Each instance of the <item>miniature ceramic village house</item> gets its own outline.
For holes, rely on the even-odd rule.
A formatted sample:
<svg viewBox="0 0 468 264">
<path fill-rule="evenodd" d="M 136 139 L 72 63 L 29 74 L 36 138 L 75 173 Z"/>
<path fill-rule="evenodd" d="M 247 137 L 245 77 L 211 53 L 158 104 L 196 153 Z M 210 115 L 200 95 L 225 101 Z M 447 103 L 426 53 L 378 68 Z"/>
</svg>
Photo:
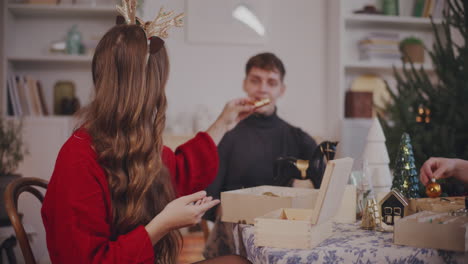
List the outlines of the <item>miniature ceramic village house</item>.
<svg viewBox="0 0 468 264">
<path fill-rule="evenodd" d="M 395 221 L 399 219 L 404 217 L 405 209 L 408 205 L 408 201 L 399 191 L 395 190 L 391 190 L 379 203 L 381 212 L 382 220 L 385 224 L 390 225 L 394 225 Z"/>
</svg>

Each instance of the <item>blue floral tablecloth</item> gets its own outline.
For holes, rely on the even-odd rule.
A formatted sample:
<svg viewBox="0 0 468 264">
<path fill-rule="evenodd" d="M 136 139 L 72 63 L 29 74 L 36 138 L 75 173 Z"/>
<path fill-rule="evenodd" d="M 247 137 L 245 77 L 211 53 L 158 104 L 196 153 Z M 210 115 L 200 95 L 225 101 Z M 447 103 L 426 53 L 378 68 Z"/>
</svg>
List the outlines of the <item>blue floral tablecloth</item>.
<svg viewBox="0 0 468 264">
<path fill-rule="evenodd" d="M 360 229 L 358 223 L 354 224 L 333 224 L 334 234 L 332 236 L 313 249 L 304 250 L 302 249 L 287 249 L 263 247 L 256 247 L 254 244 L 254 226 L 248 225 L 236 225 L 233 232 L 236 243 L 236 248 L 239 254 L 245 255 L 252 263 L 278 264 L 313 263 L 354 263 L 358 264 L 383 263 L 390 263 L 394 264 L 405 263 L 468 263 L 468 253 L 463 253 L 439 250 L 396 245 L 392 243 L 393 239 L 393 234 L 370 231 Z"/>
</svg>

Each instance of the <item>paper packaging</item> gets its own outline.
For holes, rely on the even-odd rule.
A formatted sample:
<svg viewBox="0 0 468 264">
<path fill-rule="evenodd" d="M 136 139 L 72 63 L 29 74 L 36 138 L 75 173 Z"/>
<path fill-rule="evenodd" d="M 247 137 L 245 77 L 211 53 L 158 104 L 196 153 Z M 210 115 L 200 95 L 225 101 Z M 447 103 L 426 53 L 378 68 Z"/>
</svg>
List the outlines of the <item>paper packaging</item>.
<svg viewBox="0 0 468 264">
<path fill-rule="evenodd" d="M 353 159 L 349 158 L 342 159 L 332 160 L 327 163 L 327 167 L 325 171 L 320 190 L 316 198 L 314 209 L 303 209 L 285 208 L 274 211 L 262 216 L 255 218 L 255 238 L 254 242 L 256 246 L 305 249 L 315 247 L 328 237 L 332 235 L 332 218 L 336 213 L 342 201 L 344 190 L 352 169 Z"/>
<path fill-rule="evenodd" d="M 394 243 L 400 245 L 404 245 L 425 248 L 429 248 L 467 252 L 468 250 L 468 216 L 450 216 L 449 213 L 440 213 L 427 211 L 423 211 L 401 219 L 395 222 L 394 231 Z"/>
<path fill-rule="evenodd" d="M 272 186 L 265 185 L 256 187 L 242 189 L 224 192 L 221 193 L 222 211 L 222 221 L 226 222 L 254 224 L 254 218 L 260 216 L 264 215 L 277 209 L 284 208 L 298 208 L 313 209 L 319 192 L 318 189 L 299 188 Z M 356 187 L 353 185 L 347 185 L 345 189 L 342 201 L 339 209 L 334 218 L 335 222 L 346 223 L 352 223 L 356 222 Z M 263 194 L 268 192 L 280 196 L 278 197 L 263 195 Z"/>
<path fill-rule="evenodd" d="M 408 216 L 415 213 L 423 211 L 442 212 L 446 212 L 455 211 L 459 209 L 465 208 L 465 197 L 460 196 L 458 197 L 451 197 L 429 198 L 417 198 L 409 200 L 409 206 L 405 210 L 405 215 Z"/>
</svg>

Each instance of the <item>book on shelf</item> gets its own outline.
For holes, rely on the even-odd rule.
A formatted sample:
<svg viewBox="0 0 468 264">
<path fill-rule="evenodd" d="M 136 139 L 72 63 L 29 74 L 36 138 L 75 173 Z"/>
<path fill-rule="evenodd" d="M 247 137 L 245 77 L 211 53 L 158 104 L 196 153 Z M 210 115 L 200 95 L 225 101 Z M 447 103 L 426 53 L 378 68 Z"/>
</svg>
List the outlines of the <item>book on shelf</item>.
<svg viewBox="0 0 468 264">
<path fill-rule="evenodd" d="M 391 32 L 371 32 L 358 42 L 359 56 L 360 60 L 389 60 L 398 60 L 401 56 L 399 49 L 399 34 Z"/>
<path fill-rule="evenodd" d="M 360 60 L 371 61 L 387 61 L 398 62 L 401 58 L 401 54 L 399 53 L 392 53 L 374 52 L 370 52 L 362 53 L 361 51 L 359 58 Z"/>
<path fill-rule="evenodd" d="M 57 5 L 61 2 L 58 0 L 29 0 L 25 3 L 28 4 L 40 4 Z"/>
<path fill-rule="evenodd" d="M 399 16 L 406 17 L 410 17 L 413 15 L 412 13 L 414 5 L 413 1 L 405 0 L 401 1 L 400 0 L 398 4 L 399 10 Z"/>
<path fill-rule="evenodd" d="M 29 115 L 31 114 L 30 109 L 30 102 L 27 97 L 24 81 L 24 78 L 21 76 L 16 76 L 15 81 L 16 79 L 16 88 L 18 92 L 20 104 L 23 114 L 24 115 Z"/>
<path fill-rule="evenodd" d="M 30 104 L 32 107 L 31 115 L 37 116 L 41 116 L 42 115 L 42 111 L 39 99 L 39 97 L 37 89 L 36 80 L 29 76 L 25 76 L 25 78 L 27 85 L 29 93 L 29 98 Z"/>
<path fill-rule="evenodd" d="M 11 96 L 10 90 L 8 86 L 9 85 L 7 82 L 7 114 L 8 116 L 12 116 L 14 115 L 14 111 L 12 101 L 12 94 Z"/>
<path fill-rule="evenodd" d="M 425 0 L 422 16 L 423 17 L 428 17 L 430 13 L 429 13 L 431 8 L 432 2 L 432 0 Z"/>
<path fill-rule="evenodd" d="M 424 9 L 425 4 L 425 0 L 416 0 L 414 1 L 413 16 L 416 17 L 422 17 Z"/>
<path fill-rule="evenodd" d="M 444 9 L 445 9 L 446 0 L 436 0 L 436 3 L 434 5 L 434 9 L 432 13 L 432 17 L 436 19 L 438 19 L 442 18 Z"/>
<path fill-rule="evenodd" d="M 48 115 L 47 107 L 45 103 L 43 91 L 39 81 L 30 76 L 10 75 L 7 80 L 7 110 L 9 115 L 16 116 L 41 116 Z"/>
<path fill-rule="evenodd" d="M 447 0 L 414 0 L 413 14 L 411 14 L 415 17 L 423 17 L 427 18 L 431 16 L 438 19 L 442 17 L 444 7 Z"/>
<path fill-rule="evenodd" d="M 361 40 L 357 43 L 361 46 L 368 46 L 366 45 L 373 46 L 382 46 L 391 47 L 398 46 L 399 44 L 399 40 L 390 40 L 371 38 L 366 38 Z"/>
<path fill-rule="evenodd" d="M 42 86 L 42 84 L 37 80 L 36 82 L 38 94 L 39 95 L 39 99 L 43 115 L 48 116 L 46 115 L 50 115 L 49 114 L 46 103 Z"/>
<path fill-rule="evenodd" d="M 370 39 L 387 40 L 392 41 L 398 41 L 399 39 L 399 33 L 395 32 L 388 32 L 374 31 L 368 33 L 367 36 L 368 39 Z"/>
<path fill-rule="evenodd" d="M 10 115 L 16 116 L 20 116 L 23 114 L 20 105 L 19 96 L 17 92 L 15 76 L 11 75 L 7 77 L 7 89 L 9 97 L 6 99 L 9 99 L 12 106 L 12 114 Z"/>
<path fill-rule="evenodd" d="M 383 43 L 375 42 L 377 43 L 367 42 L 360 42 L 358 46 L 360 50 L 375 50 L 373 51 L 382 50 L 387 50 L 398 51 L 399 44 L 398 42 L 392 43 L 394 44 L 388 43 Z"/>
</svg>

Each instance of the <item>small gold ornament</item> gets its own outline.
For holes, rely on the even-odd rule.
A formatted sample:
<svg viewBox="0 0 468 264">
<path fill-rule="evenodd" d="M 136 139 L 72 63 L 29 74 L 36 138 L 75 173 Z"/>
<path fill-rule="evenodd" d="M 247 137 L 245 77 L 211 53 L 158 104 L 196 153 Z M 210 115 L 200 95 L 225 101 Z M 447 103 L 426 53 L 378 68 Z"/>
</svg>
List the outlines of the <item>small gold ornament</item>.
<svg viewBox="0 0 468 264">
<path fill-rule="evenodd" d="M 307 170 L 309 166 L 309 161 L 307 160 L 302 160 L 298 159 L 295 163 L 295 165 L 297 168 L 301 173 L 301 177 L 304 181 L 306 179 L 307 175 Z"/>
<path fill-rule="evenodd" d="M 279 197 L 279 195 L 277 195 L 271 192 L 264 192 L 262 195 L 274 197 Z"/>
<path fill-rule="evenodd" d="M 440 196 L 442 192 L 441 187 L 441 185 L 436 182 L 435 178 L 432 178 L 430 183 L 426 186 L 426 194 L 431 198 L 436 198 Z"/>
</svg>

